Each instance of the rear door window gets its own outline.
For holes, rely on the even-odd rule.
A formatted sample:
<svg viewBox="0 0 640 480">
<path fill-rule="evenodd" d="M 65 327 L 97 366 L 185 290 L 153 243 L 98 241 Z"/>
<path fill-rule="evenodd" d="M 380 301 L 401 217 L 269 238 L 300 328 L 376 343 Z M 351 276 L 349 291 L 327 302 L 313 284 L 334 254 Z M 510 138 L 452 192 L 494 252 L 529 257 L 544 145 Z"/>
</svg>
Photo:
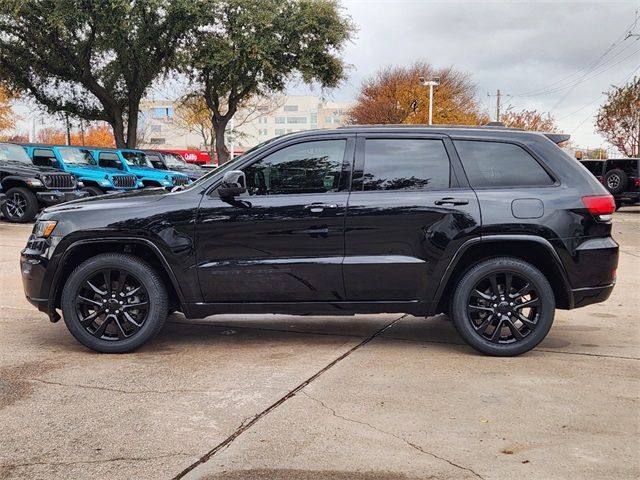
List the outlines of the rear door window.
<svg viewBox="0 0 640 480">
<path fill-rule="evenodd" d="M 363 190 L 404 190 L 447 189 L 450 185 L 450 162 L 443 141 L 439 139 L 413 139 L 407 138 L 387 139 L 367 138 L 365 142 L 365 154 L 363 184 Z"/>
<path fill-rule="evenodd" d="M 554 180 L 536 160 L 533 156 L 520 146 L 509 143 L 487 141 L 455 140 L 454 144 L 462 162 L 465 172 L 472 187 L 515 187 L 546 186 L 554 184 Z"/>
</svg>

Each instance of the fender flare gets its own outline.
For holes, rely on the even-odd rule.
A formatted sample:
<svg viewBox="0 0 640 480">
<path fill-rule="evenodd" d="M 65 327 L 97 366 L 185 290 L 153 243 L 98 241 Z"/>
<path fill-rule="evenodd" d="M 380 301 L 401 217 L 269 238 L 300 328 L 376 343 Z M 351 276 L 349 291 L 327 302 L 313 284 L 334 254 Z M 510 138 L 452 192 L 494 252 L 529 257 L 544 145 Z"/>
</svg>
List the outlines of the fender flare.
<svg viewBox="0 0 640 480">
<path fill-rule="evenodd" d="M 441 298 L 455 268 L 462 257 L 469 248 L 475 245 L 509 241 L 510 242 L 534 242 L 542 246 L 551 256 L 556 267 L 561 275 L 561 280 L 565 290 L 569 298 L 569 309 L 574 308 L 574 301 L 566 270 L 557 252 L 552 245 L 547 239 L 535 235 L 517 234 L 501 234 L 497 235 L 489 235 L 473 238 L 468 240 L 462 244 L 451 258 L 439 283 L 435 293 L 434 302 L 440 302 Z"/>
<path fill-rule="evenodd" d="M 75 241 L 68 246 L 58 262 L 56 269 L 52 278 L 49 294 L 49 305 L 55 305 L 55 300 L 62 285 L 61 278 L 62 267 L 76 248 L 88 244 L 111 243 L 130 244 L 134 243 L 149 247 L 159 261 L 170 280 L 174 289 L 176 292 L 181 303 L 185 302 L 183 293 L 179 283 L 171 267 L 159 248 L 151 241 L 147 239 L 131 237 L 107 237 L 96 239 L 82 239 Z"/>
</svg>

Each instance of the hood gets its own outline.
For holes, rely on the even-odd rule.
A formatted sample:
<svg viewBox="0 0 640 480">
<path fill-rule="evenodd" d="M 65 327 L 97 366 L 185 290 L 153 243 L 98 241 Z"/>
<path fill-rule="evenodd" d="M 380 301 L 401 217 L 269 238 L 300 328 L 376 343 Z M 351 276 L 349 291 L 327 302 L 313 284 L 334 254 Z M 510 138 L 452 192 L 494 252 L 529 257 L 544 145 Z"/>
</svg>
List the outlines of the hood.
<svg viewBox="0 0 640 480">
<path fill-rule="evenodd" d="M 26 177 L 37 177 L 43 174 L 50 173 L 65 174 L 61 170 L 50 167 L 42 167 L 31 164 L 12 162 L 0 161 L 0 169 L 7 175 L 16 175 Z"/>
<path fill-rule="evenodd" d="M 137 190 L 84 198 L 49 207 L 45 210 L 41 216 L 42 220 L 58 213 L 78 211 L 94 211 L 130 208 L 154 202 L 159 200 L 169 193 L 164 188 L 159 187 L 155 188 L 149 188 L 142 190 Z"/>
</svg>

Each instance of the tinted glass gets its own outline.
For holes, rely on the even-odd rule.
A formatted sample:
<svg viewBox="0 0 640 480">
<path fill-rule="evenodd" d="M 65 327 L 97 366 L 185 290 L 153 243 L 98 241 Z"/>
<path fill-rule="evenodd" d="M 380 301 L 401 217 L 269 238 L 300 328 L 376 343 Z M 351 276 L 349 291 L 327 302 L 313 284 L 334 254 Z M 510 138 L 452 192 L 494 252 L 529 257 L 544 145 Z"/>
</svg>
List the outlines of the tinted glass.
<svg viewBox="0 0 640 480">
<path fill-rule="evenodd" d="M 552 185 L 554 181 L 541 166 L 527 151 L 515 144 L 466 140 L 454 142 L 470 183 L 474 187 L 506 187 L 539 186 Z"/>
<path fill-rule="evenodd" d="M 244 169 L 247 183 L 247 190 L 250 195 L 262 195 L 330 192 L 338 190 L 340 177 L 346 144 L 346 140 L 327 140 L 302 143 L 286 147 L 264 158 Z"/>
<path fill-rule="evenodd" d="M 153 166 L 146 156 L 143 152 L 135 152 L 123 151 L 122 154 L 126 161 L 129 166 L 136 167 L 144 167 L 153 168 Z"/>
<path fill-rule="evenodd" d="M 365 143 L 365 160 L 363 186 L 363 190 L 403 190 L 436 189 L 448 188 L 450 183 L 450 162 L 442 141 L 434 139 L 367 139 Z"/>
</svg>

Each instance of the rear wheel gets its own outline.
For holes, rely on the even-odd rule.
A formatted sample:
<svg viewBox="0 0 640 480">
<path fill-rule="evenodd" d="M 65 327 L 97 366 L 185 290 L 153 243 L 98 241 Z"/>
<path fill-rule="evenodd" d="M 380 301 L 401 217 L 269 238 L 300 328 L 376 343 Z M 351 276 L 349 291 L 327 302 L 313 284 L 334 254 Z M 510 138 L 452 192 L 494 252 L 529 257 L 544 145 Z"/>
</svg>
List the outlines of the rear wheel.
<svg viewBox="0 0 640 480">
<path fill-rule="evenodd" d="M 23 223 L 33 221 L 38 212 L 38 201 L 34 193 L 29 189 L 22 187 L 15 187 L 8 190 L 6 196 L 6 201 L 2 207 L 2 212 L 4 216 L 9 222 L 18 223 Z"/>
<path fill-rule="evenodd" d="M 476 350 L 489 355 L 498 356 L 515 356 L 531 350 L 545 338 L 554 320 L 555 301 L 552 289 L 546 277 L 536 268 L 527 262 L 512 257 L 500 257 L 483 261 L 472 267 L 462 278 L 456 288 L 451 309 L 454 325 L 465 341 Z"/>
<path fill-rule="evenodd" d="M 132 255 L 109 253 L 91 258 L 80 265 L 70 274 L 62 293 L 62 308 L 64 321 L 72 335 L 85 346 L 99 352 L 112 353 L 129 352 L 139 347 L 156 335 L 162 327 L 167 316 L 168 302 L 166 290 L 160 277 L 155 270 L 139 258 Z"/>
</svg>

